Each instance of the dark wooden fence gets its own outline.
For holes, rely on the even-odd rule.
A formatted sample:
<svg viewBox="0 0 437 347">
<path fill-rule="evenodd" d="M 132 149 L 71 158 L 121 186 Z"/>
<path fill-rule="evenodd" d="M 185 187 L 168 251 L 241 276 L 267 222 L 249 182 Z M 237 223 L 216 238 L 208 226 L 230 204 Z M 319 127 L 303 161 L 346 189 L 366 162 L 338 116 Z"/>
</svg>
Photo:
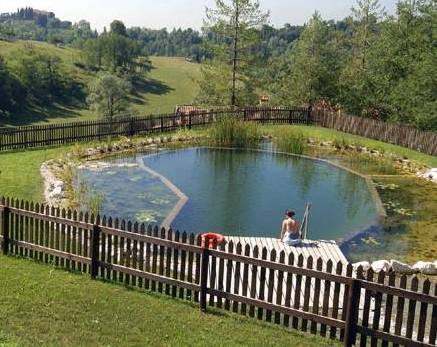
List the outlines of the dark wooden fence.
<svg viewBox="0 0 437 347">
<path fill-rule="evenodd" d="M 220 114 L 230 114 L 247 121 L 253 121 L 261 123 L 284 124 L 313 124 L 406 147 L 432 155 L 437 155 L 437 132 L 423 131 L 414 128 L 396 125 L 376 120 L 348 115 L 319 108 L 271 107 L 273 108 L 249 108 L 237 110 L 220 109 L 207 111 L 192 112 L 187 114 L 170 114 L 123 118 L 112 122 L 98 120 L 56 124 L 0 128 L 0 151 L 57 145 L 86 141 L 101 140 L 111 136 L 130 136 L 170 131 L 186 127 L 190 128 L 203 126 L 214 122 Z"/>
<path fill-rule="evenodd" d="M 398 278 L 393 274 L 378 273 L 377 279 L 371 271 L 364 274 L 361 268 L 355 276 L 350 265 L 344 268 L 342 264 L 323 263 L 321 259 L 307 258 L 305 264 L 302 254 L 295 260 L 292 254 L 286 260 L 284 252 L 267 254 L 267 250 L 232 243 L 212 248 L 202 248 L 200 236 L 104 217 L 95 217 L 89 214 L 15 200 L 2 199 L 0 205 L 2 250 L 5 255 L 12 254 L 50 263 L 69 269 L 90 274 L 92 278 L 101 278 L 158 292 L 199 303 L 202 310 L 212 306 L 273 323 L 344 341 L 346 347 L 354 344 L 375 346 L 380 345 L 434 346 L 436 342 L 437 320 L 437 287 L 428 280 L 409 279 L 405 276 Z"/>
<path fill-rule="evenodd" d="M 320 126 L 334 129 L 348 133 L 357 135 L 405 147 L 432 155 L 437 155 L 437 133 L 430 131 L 422 131 L 415 128 L 393 124 L 377 120 L 367 118 L 352 116 L 339 112 L 330 111 L 323 108 L 314 108 L 312 111 L 312 120 Z"/>
<path fill-rule="evenodd" d="M 247 121 L 253 121 L 261 123 L 290 124 L 307 124 L 311 123 L 309 108 L 294 108 L 278 107 L 276 108 L 250 108 L 233 111 L 224 109 L 198 112 L 192 112 L 188 114 L 171 114 L 124 118 L 111 122 L 100 120 L 86 121 L 55 124 L 0 128 L 0 151 L 66 144 L 85 141 L 103 140 L 111 136 L 130 136 L 170 131 L 185 128 L 199 127 L 214 122 L 219 115 L 228 114 L 235 116 Z"/>
</svg>

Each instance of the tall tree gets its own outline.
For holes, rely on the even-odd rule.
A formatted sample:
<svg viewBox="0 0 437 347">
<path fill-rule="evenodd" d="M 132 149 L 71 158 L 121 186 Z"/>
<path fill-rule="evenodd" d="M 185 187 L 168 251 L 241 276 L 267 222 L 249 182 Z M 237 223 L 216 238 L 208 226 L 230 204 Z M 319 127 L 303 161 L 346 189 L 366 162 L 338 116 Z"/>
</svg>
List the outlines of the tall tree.
<svg viewBox="0 0 437 347">
<path fill-rule="evenodd" d="M 61 94 L 62 90 L 63 79 L 60 69 L 61 60 L 58 56 L 49 54 L 34 48 L 32 44 L 27 44 L 22 52 L 19 53 L 18 63 L 16 67 L 16 72 L 23 85 L 34 98 L 45 102 L 50 96 Z"/>
<path fill-rule="evenodd" d="M 425 129 L 437 129 L 437 77 L 435 68 L 437 63 L 436 29 L 437 17 L 437 3 L 433 0 L 403 0 L 398 2 L 397 19 L 388 21 L 385 26 L 373 63 L 376 76 L 381 76 L 378 81 L 385 93 L 381 95 L 380 103 L 386 105 L 391 120 L 398 122 L 407 123 Z"/>
<path fill-rule="evenodd" d="M 343 70 L 340 80 L 341 88 L 340 97 L 342 105 L 349 111 L 357 115 L 372 116 L 377 116 L 374 105 L 374 92 L 376 91 L 372 74 L 370 60 L 376 43 L 379 38 L 380 20 L 385 16 L 378 0 L 357 0 L 356 6 L 352 8 L 352 15 L 349 19 L 351 31 L 351 36 L 345 39 L 350 51 Z"/>
<path fill-rule="evenodd" d="M 302 35 L 290 54 L 286 55 L 281 62 L 271 65 L 278 66 L 282 70 L 288 72 L 275 75 L 273 70 L 270 74 L 276 81 L 271 81 L 276 102 L 287 104 L 312 105 L 318 101 L 325 99 L 335 100 L 337 95 L 338 87 L 338 74 L 342 61 L 342 53 L 341 42 L 338 38 L 334 27 L 322 19 L 319 13 L 316 12 L 306 25 Z"/>
<path fill-rule="evenodd" d="M 267 21 L 269 14 L 262 11 L 257 0 L 215 0 L 215 8 L 206 10 L 206 16 L 204 32 L 213 34 L 221 39 L 217 44 L 208 45 L 214 56 L 213 61 L 205 61 L 202 70 L 203 79 L 200 84 L 200 93 L 197 99 L 203 103 L 211 103 L 219 100 L 228 104 L 235 106 L 243 104 L 253 100 L 254 92 L 254 78 L 253 69 L 257 66 L 253 48 L 261 41 L 260 30 Z M 222 93 L 230 89 L 229 101 L 225 102 L 226 98 Z M 215 83 L 219 80 L 224 81 L 225 85 Z M 218 77 L 215 81 L 211 80 L 214 76 Z"/>
<path fill-rule="evenodd" d="M 130 84 L 117 76 L 106 73 L 101 73 L 96 79 L 92 81 L 89 87 L 89 95 L 87 100 L 90 105 L 91 109 L 95 111 L 97 115 L 109 121 L 113 121 L 117 117 L 127 115 L 128 105 L 127 99 L 130 88 Z"/>
<path fill-rule="evenodd" d="M 127 31 L 126 27 L 122 21 L 118 20 L 114 20 L 110 25 L 110 33 L 113 34 L 120 35 L 126 37 L 127 37 Z"/>
</svg>

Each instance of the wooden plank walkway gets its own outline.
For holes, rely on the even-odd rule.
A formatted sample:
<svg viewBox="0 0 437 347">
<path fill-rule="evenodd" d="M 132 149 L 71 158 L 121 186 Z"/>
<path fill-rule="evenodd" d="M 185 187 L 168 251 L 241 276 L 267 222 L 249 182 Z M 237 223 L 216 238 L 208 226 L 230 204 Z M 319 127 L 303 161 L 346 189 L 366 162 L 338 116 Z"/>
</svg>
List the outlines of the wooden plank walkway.
<svg viewBox="0 0 437 347">
<path fill-rule="evenodd" d="M 274 248 L 276 251 L 279 258 L 280 251 L 284 251 L 287 259 L 290 253 L 294 253 L 296 261 L 298 257 L 301 253 L 304 258 L 304 264 L 306 264 L 306 260 L 312 255 L 314 265 L 320 257 L 325 265 L 330 259 L 334 265 L 340 262 L 346 267 L 349 263 L 337 244 L 333 241 L 319 240 L 320 241 L 303 240 L 301 245 L 297 246 L 288 246 L 286 245 L 278 239 L 261 237 L 247 237 L 229 236 L 225 238 L 228 244 L 231 240 L 235 245 L 241 243 L 243 250 L 246 244 L 248 244 L 252 247 L 258 246 L 260 252 L 265 247 L 269 255 Z"/>
</svg>

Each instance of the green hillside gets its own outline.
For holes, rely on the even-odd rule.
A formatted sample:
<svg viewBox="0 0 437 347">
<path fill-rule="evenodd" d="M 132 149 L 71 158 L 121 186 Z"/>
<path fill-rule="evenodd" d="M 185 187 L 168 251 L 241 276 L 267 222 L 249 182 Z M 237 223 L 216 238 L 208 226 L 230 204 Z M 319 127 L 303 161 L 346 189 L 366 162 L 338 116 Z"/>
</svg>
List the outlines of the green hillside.
<svg viewBox="0 0 437 347">
<path fill-rule="evenodd" d="M 144 80 L 134 86 L 130 98 L 132 113 L 136 115 L 173 111 L 176 104 L 182 104 L 191 103 L 193 98 L 197 91 L 197 85 L 196 80 L 199 76 L 200 66 L 195 63 L 187 62 L 184 58 L 150 57 L 153 67 Z M 69 77 L 79 84 L 82 90 L 86 92 L 86 85 L 95 77 L 95 72 L 91 72 L 82 68 L 81 52 L 77 49 L 60 47 L 48 43 L 22 41 L 12 42 L 0 41 L 0 56 L 4 57 L 9 67 L 13 69 L 17 67 L 17 58 L 26 45 L 31 45 L 36 50 L 40 50 L 60 58 L 61 62 L 60 67 L 62 74 Z M 64 102 L 60 103 L 54 102 L 48 107 L 31 104 L 25 107 L 18 113 L 3 121 L 3 125 L 18 125 L 41 124 L 92 119 L 96 117 L 89 109 L 85 101 L 85 92 L 84 96 L 80 99 L 69 103 Z"/>
</svg>

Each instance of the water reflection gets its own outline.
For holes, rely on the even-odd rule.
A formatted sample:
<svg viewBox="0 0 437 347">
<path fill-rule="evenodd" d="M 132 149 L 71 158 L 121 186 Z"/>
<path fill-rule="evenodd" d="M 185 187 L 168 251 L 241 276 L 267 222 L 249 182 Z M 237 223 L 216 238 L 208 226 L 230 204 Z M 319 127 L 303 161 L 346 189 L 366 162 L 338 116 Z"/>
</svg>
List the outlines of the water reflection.
<svg viewBox="0 0 437 347">
<path fill-rule="evenodd" d="M 149 155 L 140 155 L 132 161 L 139 159 L 147 166 L 170 179 L 190 199 L 172 224 L 174 228 L 196 232 L 215 231 L 235 235 L 266 236 L 277 237 L 285 208 L 292 207 L 296 209 L 298 218 L 302 218 L 304 208 L 307 201 L 313 203 L 310 237 L 316 239 L 340 239 L 351 231 L 365 228 L 377 215 L 365 179 L 326 163 L 287 155 L 245 150 L 234 150 L 194 148 Z M 118 215 L 125 218 L 141 217 L 159 222 L 165 217 L 165 212 L 171 209 L 176 200 L 159 182 L 148 177 L 146 172 L 139 172 L 140 168 L 130 169 L 114 175 L 101 175 L 91 172 L 80 172 L 90 183 L 109 192 L 110 202 L 102 207 L 105 213 Z"/>
</svg>

